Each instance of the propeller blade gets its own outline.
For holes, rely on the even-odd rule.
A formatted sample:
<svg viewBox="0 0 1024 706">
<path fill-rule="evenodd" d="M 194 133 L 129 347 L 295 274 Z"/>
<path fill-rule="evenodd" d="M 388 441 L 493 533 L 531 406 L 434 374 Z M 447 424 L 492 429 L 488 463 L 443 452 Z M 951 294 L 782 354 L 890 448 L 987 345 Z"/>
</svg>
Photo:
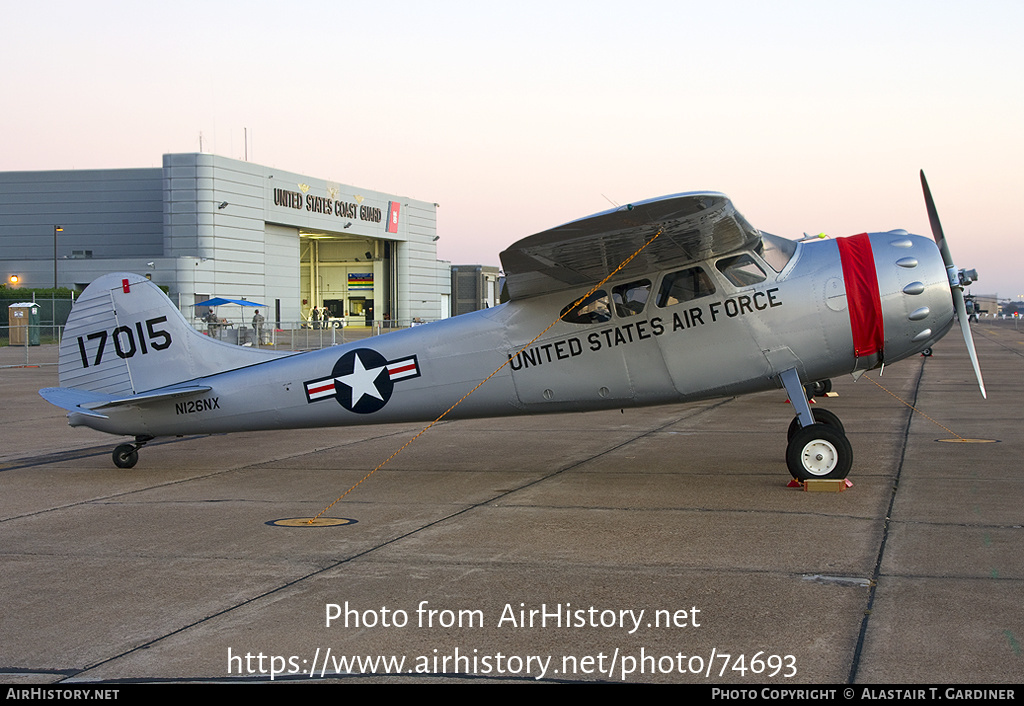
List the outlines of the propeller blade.
<svg viewBox="0 0 1024 706">
<path fill-rule="evenodd" d="M 930 190 L 924 173 L 921 169 L 920 176 L 933 237 L 939 248 L 951 287 L 955 286 L 955 266 L 951 256 Z"/>
<path fill-rule="evenodd" d="M 966 309 L 963 294 L 960 288 L 952 288 L 952 293 L 955 307 L 959 318 L 961 330 L 965 341 L 982 396 L 987 399 L 986 390 L 984 384 L 969 322 L 969 318 Z"/>
<path fill-rule="evenodd" d="M 933 237 L 937 243 L 946 271 L 954 304 L 960 323 L 962 333 L 983 398 L 987 399 L 987 395 L 979 365 L 963 294 L 963 287 L 960 283 L 959 277 L 945 238 L 933 199 L 922 169 L 920 176 Z"/>
</svg>

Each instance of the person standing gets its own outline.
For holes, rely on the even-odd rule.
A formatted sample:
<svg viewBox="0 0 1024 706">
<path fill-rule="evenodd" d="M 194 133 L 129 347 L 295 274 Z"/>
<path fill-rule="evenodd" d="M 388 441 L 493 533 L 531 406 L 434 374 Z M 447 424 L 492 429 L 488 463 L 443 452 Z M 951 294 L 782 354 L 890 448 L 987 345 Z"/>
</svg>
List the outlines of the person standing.
<svg viewBox="0 0 1024 706">
<path fill-rule="evenodd" d="M 262 333 L 263 325 L 265 320 L 259 309 L 256 309 L 252 321 L 252 325 L 254 332 L 255 341 L 259 344 L 262 344 L 263 340 Z"/>
</svg>

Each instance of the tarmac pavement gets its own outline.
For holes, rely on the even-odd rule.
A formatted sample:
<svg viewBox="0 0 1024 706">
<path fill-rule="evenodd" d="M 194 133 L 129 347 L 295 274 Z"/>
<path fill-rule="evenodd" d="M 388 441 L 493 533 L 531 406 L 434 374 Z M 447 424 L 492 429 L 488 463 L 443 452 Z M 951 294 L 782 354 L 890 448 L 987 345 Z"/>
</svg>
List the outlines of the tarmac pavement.
<svg viewBox="0 0 1024 706">
<path fill-rule="evenodd" d="M 974 327 L 990 399 L 981 400 L 962 341 L 953 331 L 928 358 L 911 358 L 856 381 L 835 379 L 837 397 L 818 401 L 841 417 L 854 449 L 853 487 L 842 493 L 808 493 L 786 487 L 785 433 L 793 413 L 783 391 L 683 405 L 585 414 L 450 422 L 435 426 L 325 514 L 357 521 L 337 527 L 279 527 L 268 522 L 316 515 L 423 427 L 407 425 L 238 434 L 151 441 L 133 470 L 117 470 L 109 457 L 118 438 L 66 425 L 65 413 L 40 399 L 37 389 L 57 384 L 54 345 L 29 350 L 33 367 L 0 367 L 0 424 L 0 680 L 9 683 L 271 680 L 337 679 L 352 682 L 542 681 L 767 685 L 862 683 L 1020 683 L 1024 670 L 1024 523 L 1020 425 L 1024 394 L 1024 334 L 1007 321 Z M 25 349 L 2 348 L 0 366 L 24 363 Z M 996 443 L 948 443 L 957 436 Z"/>
</svg>

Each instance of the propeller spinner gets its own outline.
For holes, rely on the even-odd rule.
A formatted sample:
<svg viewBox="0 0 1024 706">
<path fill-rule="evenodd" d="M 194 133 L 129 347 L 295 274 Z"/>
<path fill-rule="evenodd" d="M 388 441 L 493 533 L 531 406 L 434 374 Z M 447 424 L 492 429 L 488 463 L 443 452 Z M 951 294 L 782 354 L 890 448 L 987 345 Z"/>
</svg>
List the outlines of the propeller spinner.
<svg viewBox="0 0 1024 706">
<path fill-rule="evenodd" d="M 955 308 L 958 316 L 963 337 L 968 350 L 981 393 L 987 399 L 986 392 L 971 332 L 962 289 L 977 279 L 976 270 L 957 270 L 950 253 L 923 169 L 920 176 L 933 236 L 939 248 L 946 271 Z"/>
</svg>

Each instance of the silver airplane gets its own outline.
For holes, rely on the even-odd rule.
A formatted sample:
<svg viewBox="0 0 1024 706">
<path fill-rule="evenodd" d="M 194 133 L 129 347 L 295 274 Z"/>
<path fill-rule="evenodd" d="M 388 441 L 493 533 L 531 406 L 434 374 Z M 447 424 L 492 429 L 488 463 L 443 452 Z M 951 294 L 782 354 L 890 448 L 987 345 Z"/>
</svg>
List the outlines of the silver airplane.
<svg viewBox="0 0 1024 706">
<path fill-rule="evenodd" d="M 165 436 L 434 420 L 458 402 L 447 419 L 584 411 L 677 403 L 784 388 L 797 413 L 788 430 L 787 466 L 796 480 L 846 478 L 853 461 L 852 447 L 836 414 L 809 406 L 805 386 L 822 392 L 838 374 L 860 374 L 928 349 L 950 329 L 957 312 L 983 396 L 984 389 L 961 293 L 977 274 L 954 268 L 923 173 L 921 177 L 935 241 L 902 230 L 796 242 L 755 230 L 720 192 L 680 193 L 619 207 L 522 239 L 501 253 L 509 301 L 496 307 L 319 351 L 284 353 L 237 347 L 208 338 L 195 330 L 156 285 L 136 274 L 109 273 L 90 284 L 75 303 L 59 349 L 59 387 L 39 391 L 46 400 L 68 411 L 69 424 L 136 438 L 112 452 L 117 467 L 132 468 L 144 443 Z"/>
</svg>

